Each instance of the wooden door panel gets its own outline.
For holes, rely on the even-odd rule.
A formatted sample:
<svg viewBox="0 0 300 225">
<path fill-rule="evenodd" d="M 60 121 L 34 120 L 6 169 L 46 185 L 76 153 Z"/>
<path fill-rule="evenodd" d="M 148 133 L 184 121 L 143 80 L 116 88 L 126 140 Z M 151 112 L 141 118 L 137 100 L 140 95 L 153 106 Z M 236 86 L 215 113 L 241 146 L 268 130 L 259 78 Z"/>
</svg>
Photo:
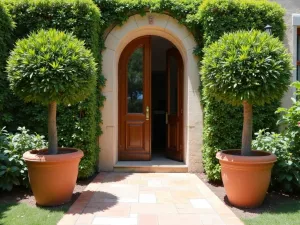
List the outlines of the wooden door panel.
<svg viewBox="0 0 300 225">
<path fill-rule="evenodd" d="M 167 72 L 168 76 L 167 89 L 167 133 L 168 139 L 166 149 L 166 156 L 174 160 L 183 161 L 183 64 L 181 56 L 178 50 L 174 48 L 167 51 Z"/>
<path fill-rule="evenodd" d="M 119 94 L 118 103 L 119 107 L 118 136 L 118 148 L 119 160 L 151 160 L 150 142 L 151 126 L 150 119 L 151 99 L 150 92 L 151 82 L 150 78 L 151 70 L 151 61 L 150 36 L 143 36 L 145 37 L 138 38 L 129 43 L 123 51 L 120 58 L 119 65 Z"/>
<path fill-rule="evenodd" d="M 145 147 L 145 134 L 144 129 L 145 131 L 145 125 L 144 121 L 127 121 L 126 124 L 126 131 L 127 135 L 126 146 L 126 151 L 144 151 Z"/>
</svg>

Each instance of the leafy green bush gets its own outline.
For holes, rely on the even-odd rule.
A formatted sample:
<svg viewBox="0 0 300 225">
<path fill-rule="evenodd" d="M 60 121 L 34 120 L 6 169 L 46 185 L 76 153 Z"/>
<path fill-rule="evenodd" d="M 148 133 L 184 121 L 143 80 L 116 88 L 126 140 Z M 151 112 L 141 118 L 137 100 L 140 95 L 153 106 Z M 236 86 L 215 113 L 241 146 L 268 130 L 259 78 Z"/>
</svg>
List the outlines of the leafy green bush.
<svg viewBox="0 0 300 225">
<path fill-rule="evenodd" d="M 293 104 L 290 108 L 286 109 L 287 108 L 279 108 L 276 113 L 281 113 L 281 118 L 278 122 L 278 125 L 282 125 L 285 128 L 282 133 L 289 134 L 293 140 L 293 147 L 296 151 L 300 151 L 300 98 L 299 100 L 300 94 L 300 82 L 298 81 L 299 82 L 295 82 L 291 85 L 296 89 L 296 94 L 297 98 L 292 98 Z"/>
<path fill-rule="evenodd" d="M 4 109 L 4 108 L 7 103 L 6 101 L 9 99 L 9 92 L 7 92 L 8 84 L 7 77 L 6 79 L 6 74 L 4 73 L 6 61 L 7 57 L 8 57 L 9 51 L 12 46 L 11 40 L 14 27 L 14 24 L 12 19 L 8 11 L 5 6 L 1 1 L 0 4 L 0 22 L 1 26 L 0 33 L 0 127 L 2 127 L 4 121 L 10 121 L 11 119 L 11 115 L 6 113 Z"/>
<path fill-rule="evenodd" d="M 273 37 L 267 33 L 254 30 L 250 31 L 240 31 L 226 34 L 216 42 L 212 44 L 204 50 L 204 54 L 202 72 L 202 80 L 204 88 L 204 94 L 212 96 L 217 99 L 233 105 L 240 105 L 246 101 L 250 104 L 262 105 L 280 99 L 288 88 L 290 81 L 290 72 L 292 68 L 291 61 L 291 57 L 280 40 Z"/>
<path fill-rule="evenodd" d="M 49 154 L 57 154 L 57 138 L 56 117 L 57 103 L 66 105 L 75 103 L 83 100 L 89 96 L 96 85 L 96 64 L 91 52 L 84 47 L 84 42 L 80 41 L 71 34 L 66 33 L 52 29 L 47 31 L 43 29 L 36 33 L 32 33 L 28 38 L 17 41 L 16 45 L 9 58 L 7 68 L 8 78 L 12 89 L 15 93 L 26 101 L 31 102 L 37 102 L 48 105 L 48 138 L 49 142 L 48 151 Z"/>
<path fill-rule="evenodd" d="M 48 29 L 53 28 L 64 31 L 71 32 L 79 39 L 85 41 L 86 47 L 90 48 L 99 65 L 97 84 L 93 89 L 93 93 L 85 100 L 80 103 L 66 106 L 61 105 L 57 108 L 59 116 L 57 121 L 59 136 L 59 145 L 78 148 L 84 150 L 84 156 L 80 163 L 79 177 L 82 178 L 90 176 L 95 172 L 99 153 L 99 148 L 97 140 L 102 131 L 99 125 L 101 122 L 101 111 L 98 109 L 102 106 L 105 99 L 102 94 L 101 90 L 105 84 L 105 79 L 101 72 L 101 51 L 104 46 L 100 36 L 101 31 L 100 27 L 103 23 L 101 17 L 100 11 L 92 0 L 39 0 L 35 1 L 21 0 L 3 0 L 9 11 L 13 19 L 16 24 L 11 41 L 12 46 L 16 40 L 25 37 L 32 32 L 41 29 Z M 15 131 L 19 125 L 25 126 L 33 131 L 47 136 L 47 111 L 46 107 L 31 103 L 25 103 L 10 92 L 8 85 L 4 91 L 8 93 L 9 99 L 6 99 L 3 111 L 6 113 L 8 120 L 3 121 L 9 131 Z M 0 121 L 4 119 L 0 116 Z"/>
<path fill-rule="evenodd" d="M 200 7 L 199 11 L 195 17 L 195 20 L 200 20 L 202 24 L 204 35 L 203 39 L 206 47 L 217 40 L 225 33 L 241 30 L 249 30 L 253 29 L 262 30 L 268 24 L 272 26 L 272 33 L 282 41 L 284 37 L 285 27 L 284 17 L 285 11 L 278 3 L 265 0 L 216 0 L 204 0 Z"/>
<path fill-rule="evenodd" d="M 256 133 L 256 138 L 253 142 L 253 148 L 259 150 L 267 151 L 272 153 L 277 156 L 277 161 L 274 166 L 272 171 L 271 186 L 272 189 L 279 191 L 287 192 L 287 193 L 300 191 L 300 151 L 294 152 L 292 146 L 293 139 L 288 135 L 280 134 L 272 132 L 268 132 L 264 130 L 260 130 L 260 131 Z"/>
<path fill-rule="evenodd" d="M 274 153 L 277 157 L 277 161 L 274 166 L 273 170 L 272 175 L 271 185 L 273 189 L 286 192 L 296 192 L 300 193 L 300 133 L 300 101 L 293 98 L 293 105 L 289 109 L 281 108 L 277 109 L 277 113 L 282 113 L 281 118 L 278 122 L 278 124 L 282 124 L 285 128 L 281 133 L 268 132 L 264 130 L 260 130 L 256 135 L 256 138 L 253 142 L 253 148 L 260 150 L 268 151 Z M 300 96 L 300 82 L 297 82 L 292 85 L 297 88 L 297 95 Z"/>
<path fill-rule="evenodd" d="M 19 177 L 21 173 L 20 168 L 18 168 L 18 164 L 22 161 L 18 161 L 14 156 L 10 157 L 7 155 L 0 152 L 0 190 L 5 190 L 10 191 L 13 187 L 15 185 L 20 185 L 19 178 Z"/>
<path fill-rule="evenodd" d="M 32 33 L 28 38 L 17 41 L 13 50 L 8 60 L 7 71 L 11 87 L 13 91 L 27 102 L 36 102 L 46 104 L 53 102 L 66 105 L 75 103 L 83 100 L 88 97 L 96 83 L 96 64 L 92 56 L 91 52 L 84 47 L 84 42 L 80 41 L 73 35 L 51 29 L 49 31 L 41 30 L 36 33 Z"/>
<path fill-rule="evenodd" d="M 229 0 L 155 0 L 144 0 L 140 1 L 124 0 L 94 0 L 95 4 L 88 0 L 79 1 L 75 0 L 39 0 L 35 1 L 21 0 L 4 0 L 9 9 L 9 11 L 17 25 L 14 34 L 14 38 L 23 38 L 32 31 L 44 28 L 54 28 L 71 32 L 79 38 L 86 41 L 87 46 L 91 48 L 99 65 L 98 87 L 93 95 L 82 103 L 66 107 L 59 106 L 58 128 L 60 133 L 60 145 L 79 147 L 85 151 L 85 156 L 81 162 L 79 176 L 85 178 L 94 172 L 99 150 L 95 144 L 95 139 L 101 132 L 98 125 L 101 121 L 98 108 L 103 104 L 103 97 L 99 91 L 104 85 L 104 78 L 101 73 L 101 52 L 104 47 L 104 32 L 108 27 L 123 23 L 133 14 L 144 14 L 148 11 L 162 13 L 166 12 L 188 28 L 193 34 L 197 42 L 198 46 L 194 53 L 201 56 L 203 45 L 207 46 L 218 39 L 226 32 L 236 31 L 242 29 L 263 29 L 266 24 L 272 25 L 274 35 L 283 40 L 285 28 L 283 17 L 285 12 L 278 4 L 263 0 L 231 0 L 229 5 Z M 219 165 L 215 158 L 215 154 L 219 149 L 234 148 L 239 148 L 242 125 L 241 107 L 233 107 L 222 102 L 217 102 L 214 98 L 207 96 L 202 96 L 201 102 L 204 106 L 205 113 L 204 118 L 204 138 L 203 159 L 206 171 L 210 179 L 220 179 L 220 172 L 210 173 L 211 168 L 215 168 L 218 172 Z M 27 103 L 26 105 L 21 101 L 12 97 L 9 93 L 11 100 L 5 102 L 5 111 L 9 120 L 4 123 L 12 130 L 21 124 L 36 132 L 46 134 L 46 129 L 43 125 L 47 114 L 46 110 L 38 105 Z M 254 129 L 256 130 L 267 127 L 275 131 L 277 118 L 274 113 L 279 105 L 279 100 L 262 107 L 254 107 Z M 220 135 L 220 131 L 226 134 L 226 138 Z M 101 10 L 101 17 L 99 10 L 95 5 L 96 3 Z M 38 128 L 35 124 L 39 124 Z"/>
<path fill-rule="evenodd" d="M 241 155 L 251 155 L 251 150 L 253 119 L 253 104 L 262 105 L 281 98 L 288 87 L 290 80 L 290 72 L 292 69 L 291 58 L 284 46 L 282 42 L 265 32 L 254 30 L 249 31 L 241 31 L 225 34 L 216 42 L 204 49 L 204 54 L 202 72 L 202 80 L 204 88 L 204 94 L 233 105 L 243 105 L 244 109 L 244 118 Z"/>
<path fill-rule="evenodd" d="M 3 127 L 0 133 L 0 181 L 0 189 L 5 190 L 11 190 L 14 185 L 22 185 L 29 188 L 28 174 L 26 165 L 22 158 L 23 154 L 28 150 L 45 148 L 47 144 L 42 135 L 34 134 L 30 134 L 28 129 L 24 127 L 18 127 L 18 132 L 14 134 L 8 133 Z"/>
<path fill-rule="evenodd" d="M 273 36 L 278 37 L 282 41 L 285 29 L 284 16 L 284 9 L 278 4 L 263 0 L 251 1 L 253 0 L 204 0 L 197 14 L 192 19 L 202 25 L 203 39 L 205 48 L 216 41 L 227 32 L 234 32 L 240 30 L 249 30 L 253 29 L 262 30 L 268 24 L 272 25 L 272 30 Z M 200 89 L 202 92 L 202 102 L 204 105 L 204 136 L 203 159 L 205 171 L 210 180 L 221 180 L 219 162 L 215 157 L 216 152 L 223 149 L 237 149 L 241 147 L 242 121 L 243 121 L 242 112 L 242 107 L 234 106 L 229 105 L 223 102 L 217 101 L 214 97 L 203 94 L 203 86 L 201 85 Z M 260 129 L 267 128 L 271 131 L 277 131 L 276 122 L 279 118 L 274 113 L 281 103 L 278 100 L 263 106 L 254 106 L 253 111 L 253 130 L 256 131 Z"/>
</svg>

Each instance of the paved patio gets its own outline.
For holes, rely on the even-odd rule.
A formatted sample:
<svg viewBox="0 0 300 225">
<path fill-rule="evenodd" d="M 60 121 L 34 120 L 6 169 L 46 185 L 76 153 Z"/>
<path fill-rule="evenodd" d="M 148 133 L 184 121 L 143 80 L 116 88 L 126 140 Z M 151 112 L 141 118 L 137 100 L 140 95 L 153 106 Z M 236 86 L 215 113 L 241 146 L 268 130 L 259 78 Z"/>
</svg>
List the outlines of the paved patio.
<svg viewBox="0 0 300 225">
<path fill-rule="evenodd" d="M 243 224 L 227 206 L 194 174 L 183 173 L 100 173 L 88 186 L 58 224 L 61 225 L 239 225 Z"/>
</svg>

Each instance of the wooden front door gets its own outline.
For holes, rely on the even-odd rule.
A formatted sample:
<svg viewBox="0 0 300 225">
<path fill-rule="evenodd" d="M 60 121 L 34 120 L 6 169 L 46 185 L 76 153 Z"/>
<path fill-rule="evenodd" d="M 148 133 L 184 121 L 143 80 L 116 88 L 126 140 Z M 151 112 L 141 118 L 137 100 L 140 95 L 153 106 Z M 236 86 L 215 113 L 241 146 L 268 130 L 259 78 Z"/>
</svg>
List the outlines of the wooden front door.
<svg viewBox="0 0 300 225">
<path fill-rule="evenodd" d="M 145 36 L 134 40 L 126 46 L 121 55 L 119 63 L 119 81 L 118 88 L 119 94 L 118 98 L 119 110 L 118 151 L 119 160 L 151 160 L 151 123 L 150 119 L 151 105 L 151 96 L 150 92 L 151 84 L 151 47 L 150 36 Z"/>
<path fill-rule="evenodd" d="M 167 137 L 166 156 L 171 159 L 179 161 L 183 161 L 183 62 L 180 54 L 178 50 L 174 48 L 167 51 L 167 108 L 166 116 L 167 132 Z"/>
</svg>

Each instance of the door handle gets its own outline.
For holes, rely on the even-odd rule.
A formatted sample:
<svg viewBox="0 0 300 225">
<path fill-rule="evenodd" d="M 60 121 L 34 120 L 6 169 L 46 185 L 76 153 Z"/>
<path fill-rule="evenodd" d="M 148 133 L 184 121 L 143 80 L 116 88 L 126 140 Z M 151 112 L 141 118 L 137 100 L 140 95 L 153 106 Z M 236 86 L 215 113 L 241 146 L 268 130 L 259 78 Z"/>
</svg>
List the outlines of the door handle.
<svg viewBox="0 0 300 225">
<path fill-rule="evenodd" d="M 149 107 L 150 106 L 147 106 L 146 109 L 146 120 L 149 120 L 150 114 L 149 110 L 150 112 Z"/>
<path fill-rule="evenodd" d="M 168 112 L 166 112 L 165 117 L 166 124 L 168 124 Z"/>
</svg>

